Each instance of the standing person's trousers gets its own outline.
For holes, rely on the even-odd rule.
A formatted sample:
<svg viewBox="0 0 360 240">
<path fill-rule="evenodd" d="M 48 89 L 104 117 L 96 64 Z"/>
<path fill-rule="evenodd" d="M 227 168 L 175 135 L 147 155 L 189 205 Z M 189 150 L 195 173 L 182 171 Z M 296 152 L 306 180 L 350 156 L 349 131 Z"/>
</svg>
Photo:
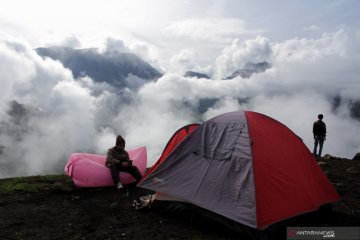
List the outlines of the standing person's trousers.
<svg viewBox="0 0 360 240">
<path fill-rule="evenodd" d="M 315 136 L 314 147 L 313 154 L 320 156 L 321 157 L 322 150 L 323 148 L 323 144 L 325 140 L 325 137 L 323 136 Z M 319 153 L 317 154 L 317 148 L 319 144 Z"/>
</svg>

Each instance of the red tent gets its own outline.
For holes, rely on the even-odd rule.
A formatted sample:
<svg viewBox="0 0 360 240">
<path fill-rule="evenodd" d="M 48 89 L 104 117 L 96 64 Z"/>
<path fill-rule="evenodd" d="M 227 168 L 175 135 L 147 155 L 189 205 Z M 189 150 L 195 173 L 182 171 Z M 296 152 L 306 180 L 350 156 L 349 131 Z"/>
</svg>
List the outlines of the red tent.
<svg viewBox="0 0 360 240">
<path fill-rule="evenodd" d="M 232 220 L 253 228 L 263 229 L 276 222 L 317 209 L 320 205 L 339 200 L 339 196 L 301 139 L 283 124 L 267 116 L 255 112 L 243 111 L 236 111 L 217 116 L 192 129 L 191 133 L 187 135 L 179 131 L 180 141 L 176 141 L 177 133 L 173 136 L 169 142 L 174 142 L 144 178 L 138 186 L 156 191 L 171 197 L 211 211 Z"/>
<path fill-rule="evenodd" d="M 153 167 L 149 169 L 143 177 L 143 179 L 145 178 L 155 170 L 166 158 L 173 150 L 184 138 L 195 130 L 200 124 L 194 123 L 185 126 L 177 130 L 172 136 L 166 145 L 166 146 L 163 151 L 162 154 L 158 160 L 153 166 Z"/>
</svg>

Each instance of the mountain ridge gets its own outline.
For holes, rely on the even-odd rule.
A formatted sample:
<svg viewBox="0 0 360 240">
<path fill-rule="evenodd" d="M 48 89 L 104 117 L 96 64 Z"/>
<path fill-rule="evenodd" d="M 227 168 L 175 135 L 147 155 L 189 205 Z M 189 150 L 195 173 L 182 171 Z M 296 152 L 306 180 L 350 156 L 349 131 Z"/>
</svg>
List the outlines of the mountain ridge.
<svg viewBox="0 0 360 240">
<path fill-rule="evenodd" d="M 132 53 L 115 51 L 100 53 L 97 48 L 79 49 L 74 49 L 67 47 L 56 46 L 58 47 L 42 48 L 36 48 L 35 51 L 42 57 L 48 57 L 54 60 L 60 61 L 64 66 L 72 71 L 74 78 L 80 78 L 78 77 L 88 76 L 97 82 L 105 82 L 116 87 L 126 87 L 128 84 L 126 80 L 130 74 L 145 80 L 146 81 L 152 81 L 162 76 L 162 74 L 148 63 Z"/>
<path fill-rule="evenodd" d="M 230 80 L 239 76 L 243 78 L 250 78 L 252 74 L 257 73 L 265 72 L 268 69 L 272 67 L 271 64 L 265 61 L 257 63 L 254 63 L 250 62 L 246 63 L 244 67 L 235 71 L 229 76 L 224 79 L 226 80 Z"/>
</svg>

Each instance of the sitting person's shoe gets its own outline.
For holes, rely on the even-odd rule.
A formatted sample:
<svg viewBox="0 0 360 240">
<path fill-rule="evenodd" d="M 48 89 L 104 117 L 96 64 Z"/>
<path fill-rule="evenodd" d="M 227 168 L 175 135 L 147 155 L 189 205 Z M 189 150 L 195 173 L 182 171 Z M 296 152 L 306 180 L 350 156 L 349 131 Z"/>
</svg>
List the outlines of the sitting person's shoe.
<svg viewBox="0 0 360 240">
<path fill-rule="evenodd" d="M 117 187 L 117 189 L 119 189 L 123 188 L 123 186 L 121 182 L 119 180 Z"/>
</svg>

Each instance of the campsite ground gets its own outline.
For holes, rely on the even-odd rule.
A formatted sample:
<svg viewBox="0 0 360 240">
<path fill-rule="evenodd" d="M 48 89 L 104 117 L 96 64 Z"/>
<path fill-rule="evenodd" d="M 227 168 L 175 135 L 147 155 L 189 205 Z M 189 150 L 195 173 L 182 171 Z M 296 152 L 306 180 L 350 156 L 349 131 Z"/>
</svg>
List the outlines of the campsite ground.
<svg viewBox="0 0 360 240">
<path fill-rule="evenodd" d="M 130 186 L 127 190 L 118 191 L 113 188 L 94 188 L 88 189 L 72 188 L 69 179 L 61 174 L 56 176 L 42 176 L 0 180 L 0 239 L 137 239 L 250 239 L 246 235 L 232 231 L 204 217 L 193 215 L 169 213 L 155 210 L 137 211 L 132 208 L 133 200 L 148 193 L 146 190 Z M 328 157 L 318 160 L 323 170 L 340 193 L 342 200 L 331 205 L 331 211 L 327 208 L 290 219 L 273 226 L 263 233 L 267 234 L 269 239 L 286 239 L 286 226 L 360 226 L 360 162 Z"/>
</svg>

